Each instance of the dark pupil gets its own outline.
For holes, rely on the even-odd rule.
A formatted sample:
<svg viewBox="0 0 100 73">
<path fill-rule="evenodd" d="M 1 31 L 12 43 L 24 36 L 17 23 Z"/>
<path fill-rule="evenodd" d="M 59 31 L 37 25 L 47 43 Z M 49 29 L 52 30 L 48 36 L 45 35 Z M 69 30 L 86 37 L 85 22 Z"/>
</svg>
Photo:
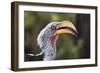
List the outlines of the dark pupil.
<svg viewBox="0 0 100 73">
<path fill-rule="evenodd" d="M 52 25 L 54 26 L 51 26 L 51 29 L 54 30 L 56 29 L 56 26 Z"/>
</svg>

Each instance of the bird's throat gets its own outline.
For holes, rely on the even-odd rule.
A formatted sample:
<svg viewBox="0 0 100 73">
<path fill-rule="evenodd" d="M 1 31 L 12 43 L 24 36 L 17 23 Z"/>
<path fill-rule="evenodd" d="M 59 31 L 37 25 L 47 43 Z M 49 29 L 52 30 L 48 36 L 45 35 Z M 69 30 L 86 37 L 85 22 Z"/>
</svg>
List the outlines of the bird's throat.
<svg viewBox="0 0 100 73">
<path fill-rule="evenodd" d="M 58 37 L 57 35 L 54 35 L 50 37 L 50 40 L 53 47 L 56 43 L 56 41 Z"/>
</svg>

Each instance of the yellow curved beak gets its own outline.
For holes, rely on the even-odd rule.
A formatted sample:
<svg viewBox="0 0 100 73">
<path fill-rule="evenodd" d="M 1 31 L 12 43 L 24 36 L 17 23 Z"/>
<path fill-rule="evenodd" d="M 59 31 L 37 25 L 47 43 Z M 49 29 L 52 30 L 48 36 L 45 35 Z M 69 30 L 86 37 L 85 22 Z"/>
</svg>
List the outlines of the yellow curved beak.
<svg viewBox="0 0 100 73">
<path fill-rule="evenodd" d="M 68 34 L 72 35 L 77 36 L 77 30 L 74 25 L 75 24 L 73 24 L 69 21 L 64 21 L 60 22 L 60 23 L 57 27 L 55 33 L 54 31 L 54 35 L 57 35 Z"/>
</svg>

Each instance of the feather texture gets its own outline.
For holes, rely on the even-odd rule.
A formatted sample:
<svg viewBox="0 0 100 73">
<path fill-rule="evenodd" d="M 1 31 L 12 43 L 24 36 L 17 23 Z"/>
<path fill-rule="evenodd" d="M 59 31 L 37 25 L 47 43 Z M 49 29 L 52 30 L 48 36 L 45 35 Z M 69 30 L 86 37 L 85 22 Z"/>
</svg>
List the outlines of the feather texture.
<svg viewBox="0 0 100 73">
<path fill-rule="evenodd" d="M 55 45 L 56 41 L 54 41 L 54 45 L 52 47 L 52 43 L 50 42 L 52 42 L 50 38 L 51 38 L 53 32 L 52 28 L 51 30 L 52 25 L 55 26 L 60 22 L 52 22 L 48 24 L 45 28 L 41 30 L 37 38 L 37 43 L 42 51 L 40 52 L 44 53 L 44 59 L 42 60 L 54 60 L 56 56 L 56 46 Z"/>
</svg>

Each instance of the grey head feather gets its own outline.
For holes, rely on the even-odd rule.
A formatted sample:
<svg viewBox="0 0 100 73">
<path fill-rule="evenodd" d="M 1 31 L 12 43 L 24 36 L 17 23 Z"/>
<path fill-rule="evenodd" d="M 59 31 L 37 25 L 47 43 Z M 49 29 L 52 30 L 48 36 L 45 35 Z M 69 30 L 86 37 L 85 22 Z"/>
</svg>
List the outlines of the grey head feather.
<svg viewBox="0 0 100 73">
<path fill-rule="evenodd" d="M 54 60 L 56 56 L 56 46 L 54 45 L 53 47 L 49 39 L 51 36 L 53 32 L 53 30 L 51 28 L 52 25 L 56 25 L 60 22 L 52 22 L 48 24 L 45 28 L 41 30 L 37 38 L 37 43 L 41 50 L 40 54 L 43 54 L 44 52 L 44 60 Z"/>
</svg>

